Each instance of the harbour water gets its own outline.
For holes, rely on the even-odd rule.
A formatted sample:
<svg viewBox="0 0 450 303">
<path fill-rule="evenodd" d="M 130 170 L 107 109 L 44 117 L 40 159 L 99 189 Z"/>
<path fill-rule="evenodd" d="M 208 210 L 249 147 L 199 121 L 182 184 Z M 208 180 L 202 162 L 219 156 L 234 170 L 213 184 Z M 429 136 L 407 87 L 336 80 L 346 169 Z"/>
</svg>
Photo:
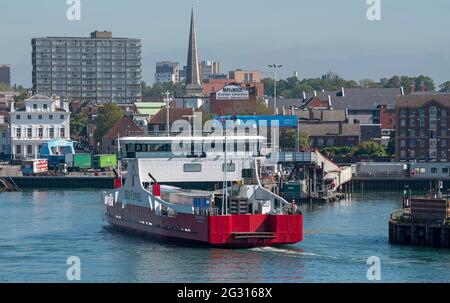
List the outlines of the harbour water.
<svg viewBox="0 0 450 303">
<path fill-rule="evenodd" d="M 305 240 L 300 244 L 278 248 L 266 248 L 229 250 L 164 243 L 116 232 L 107 226 L 101 215 L 100 192 L 96 190 L 73 190 L 67 191 L 28 191 L 0 194 L 0 282 L 66 282 L 67 258 L 73 256 L 79 257 L 81 261 L 81 282 L 299 282 L 367 282 L 367 259 L 373 255 L 381 259 L 381 282 L 450 282 L 450 250 L 391 246 L 388 242 L 388 218 L 392 211 L 402 207 L 401 193 L 376 192 L 353 195 L 352 200 L 328 205 L 303 205 L 305 221 Z"/>
</svg>

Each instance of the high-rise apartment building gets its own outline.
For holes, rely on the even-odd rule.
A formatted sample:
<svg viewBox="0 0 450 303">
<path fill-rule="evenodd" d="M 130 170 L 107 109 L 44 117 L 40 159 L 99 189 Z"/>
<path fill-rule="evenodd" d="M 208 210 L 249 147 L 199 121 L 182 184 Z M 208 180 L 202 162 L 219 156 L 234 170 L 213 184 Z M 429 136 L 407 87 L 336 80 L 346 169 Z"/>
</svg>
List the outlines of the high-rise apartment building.
<svg viewBox="0 0 450 303">
<path fill-rule="evenodd" d="M 10 73 L 10 65 L 8 65 L 0 64 L 0 84 L 11 86 Z"/>
<path fill-rule="evenodd" d="M 33 87 L 33 93 L 48 96 L 56 95 L 69 100 L 89 101 L 99 103 L 113 102 L 118 103 L 130 103 L 141 100 L 141 43 L 140 39 L 118 38 L 113 38 L 111 32 L 96 32 L 91 33 L 91 37 L 49 37 L 32 39 Z"/>
</svg>

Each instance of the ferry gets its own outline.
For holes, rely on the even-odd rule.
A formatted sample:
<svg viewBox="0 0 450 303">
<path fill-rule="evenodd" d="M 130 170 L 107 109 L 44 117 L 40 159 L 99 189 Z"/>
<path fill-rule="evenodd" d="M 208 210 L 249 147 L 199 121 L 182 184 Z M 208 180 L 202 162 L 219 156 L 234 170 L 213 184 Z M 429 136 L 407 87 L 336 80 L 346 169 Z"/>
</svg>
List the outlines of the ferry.
<svg viewBox="0 0 450 303">
<path fill-rule="evenodd" d="M 301 209 L 269 190 L 262 184 L 260 174 L 265 157 L 261 153 L 261 143 L 265 138 L 258 136 L 194 136 L 181 138 L 168 136 L 153 137 L 125 137 L 118 140 L 120 157 L 127 169 L 125 174 L 118 174 L 126 180 L 118 182 L 118 186 L 115 190 L 103 193 L 104 215 L 108 223 L 116 229 L 148 236 L 200 243 L 210 246 L 243 248 L 294 244 L 303 241 L 303 217 Z M 242 143 L 243 149 L 235 148 Z M 179 146 L 186 151 L 180 153 Z"/>
</svg>

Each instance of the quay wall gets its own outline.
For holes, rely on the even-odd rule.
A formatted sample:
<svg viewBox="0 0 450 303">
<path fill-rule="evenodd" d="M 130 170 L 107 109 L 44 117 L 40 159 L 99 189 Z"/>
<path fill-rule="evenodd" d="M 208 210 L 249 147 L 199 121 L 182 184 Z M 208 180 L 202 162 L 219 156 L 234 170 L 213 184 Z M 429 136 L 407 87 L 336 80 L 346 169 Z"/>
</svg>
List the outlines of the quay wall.
<svg viewBox="0 0 450 303">
<path fill-rule="evenodd" d="M 11 177 L 12 181 L 21 189 L 114 189 L 114 177 L 71 177 L 57 176 L 53 177 L 41 176 L 35 177 Z"/>
</svg>

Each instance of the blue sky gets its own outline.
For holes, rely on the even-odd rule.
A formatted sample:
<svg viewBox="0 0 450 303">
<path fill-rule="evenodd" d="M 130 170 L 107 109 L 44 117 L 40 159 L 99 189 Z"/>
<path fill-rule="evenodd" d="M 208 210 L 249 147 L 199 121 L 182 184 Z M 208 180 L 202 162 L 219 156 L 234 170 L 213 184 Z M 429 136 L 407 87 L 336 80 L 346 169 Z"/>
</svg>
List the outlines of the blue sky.
<svg viewBox="0 0 450 303">
<path fill-rule="evenodd" d="M 365 0 L 279 0 L 275 1 L 259 0 L 196 0 L 195 6 L 200 58 L 221 61 L 223 72 L 236 68 L 261 69 L 265 76 L 271 76 L 266 64 L 279 63 L 284 65 L 282 76 L 287 77 L 298 71 L 300 77 L 317 77 L 331 69 L 346 78 L 358 80 L 368 78 L 377 80 L 397 74 L 415 75 L 422 74 L 430 75 L 439 83 L 450 79 L 450 20 L 447 15 L 450 10 L 450 0 L 381 0 L 381 22 L 369 22 L 366 17 L 367 5 Z M 67 21 L 66 16 L 67 0 L 1 0 L 0 37 L 0 63 L 13 64 L 12 77 L 14 83 L 31 86 L 31 38 L 45 36 L 88 36 L 92 30 L 112 30 L 114 36 L 140 38 L 143 42 L 143 79 L 152 83 L 156 60 L 186 61 L 190 10 L 193 1 L 180 0 L 82 0 L 82 21 Z"/>
</svg>

